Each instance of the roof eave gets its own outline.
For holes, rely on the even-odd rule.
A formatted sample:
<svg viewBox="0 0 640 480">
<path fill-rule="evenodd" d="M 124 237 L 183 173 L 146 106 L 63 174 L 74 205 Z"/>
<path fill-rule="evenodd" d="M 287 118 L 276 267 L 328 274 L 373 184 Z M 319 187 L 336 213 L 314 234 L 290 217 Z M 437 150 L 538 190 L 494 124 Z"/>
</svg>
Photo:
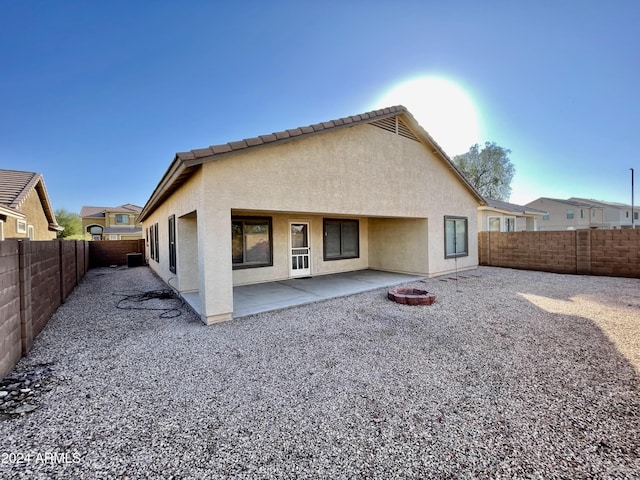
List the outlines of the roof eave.
<svg viewBox="0 0 640 480">
<path fill-rule="evenodd" d="M 137 218 L 137 222 L 142 222 L 151 214 L 164 198 L 171 187 L 174 183 L 187 168 L 184 161 L 180 159 L 177 153 L 173 161 L 152 193 L 145 205 L 142 209 Z"/>
<path fill-rule="evenodd" d="M 488 203 L 480 193 L 468 180 L 442 148 L 424 128 L 420 126 L 416 119 L 410 114 L 408 110 L 404 109 L 404 113 L 401 114 L 409 121 L 411 127 L 434 149 L 433 153 L 437 153 L 445 163 L 463 183 L 474 197 L 476 198 L 481 206 L 488 206 Z"/>
</svg>

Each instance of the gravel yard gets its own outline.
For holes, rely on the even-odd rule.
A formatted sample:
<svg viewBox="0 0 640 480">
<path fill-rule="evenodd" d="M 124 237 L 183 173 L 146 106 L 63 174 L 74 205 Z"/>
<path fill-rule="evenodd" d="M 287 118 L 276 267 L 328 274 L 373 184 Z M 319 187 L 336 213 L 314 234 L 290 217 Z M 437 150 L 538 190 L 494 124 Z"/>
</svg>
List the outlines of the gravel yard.
<svg viewBox="0 0 640 480">
<path fill-rule="evenodd" d="M 91 270 L 37 339 L 28 358 L 22 359 L 15 371 L 43 371 L 39 386 L 27 401 L 39 407 L 29 413 L 0 415 L 0 478 L 248 478 L 404 479 L 447 478 L 613 478 L 640 478 L 640 279 L 560 275 L 484 267 L 461 274 L 457 283 L 452 275 L 408 284 L 437 294 L 433 306 L 403 306 L 387 300 L 384 289 L 276 312 L 260 314 L 209 327 L 173 299 L 154 299 L 137 304 L 123 295 L 165 288 L 148 268 Z M 182 311 L 122 310 L 116 304 L 123 306 L 177 307 Z"/>
</svg>

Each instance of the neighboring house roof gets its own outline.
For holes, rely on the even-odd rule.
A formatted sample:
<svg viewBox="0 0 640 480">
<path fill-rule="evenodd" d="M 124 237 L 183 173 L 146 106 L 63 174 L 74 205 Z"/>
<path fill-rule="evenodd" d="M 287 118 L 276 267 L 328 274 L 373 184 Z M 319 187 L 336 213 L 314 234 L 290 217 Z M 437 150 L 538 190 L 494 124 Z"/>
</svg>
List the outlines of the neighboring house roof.
<svg viewBox="0 0 640 480">
<path fill-rule="evenodd" d="M 139 214 L 143 207 L 141 207 L 129 203 L 114 207 L 88 206 L 83 206 L 81 209 L 80 216 L 83 218 L 103 218 L 106 212 L 123 212 Z"/>
<path fill-rule="evenodd" d="M 134 228 L 120 227 L 105 227 L 103 230 L 103 234 L 137 234 L 142 232 L 142 228 L 138 227 Z"/>
<path fill-rule="evenodd" d="M 139 221 L 144 220 L 159 205 L 184 183 L 195 171 L 201 164 L 245 151 L 302 139 L 314 135 L 321 134 L 340 129 L 374 122 L 385 129 L 384 120 L 396 116 L 401 116 L 406 125 L 399 129 L 399 134 L 419 141 L 428 144 L 468 189 L 481 205 L 485 205 L 485 200 L 481 195 L 469 182 L 433 138 L 419 125 L 415 119 L 403 105 L 391 107 L 329 121 L 231 142 L 185 152 L 178 152 L 144 207 L 139 217 Z"/>
<path fill-rule="evenodd" d="M 45 215 L 49 224 L 49 230 L 54 231 L 62 231 L 64 228 L 57 223 L 44 182 L 43 176 L 39 173 L 31 172 L 0 169 L 0 207 L 4 213 L 21 218 L 25 216 L 20 210 L 24 201 L 31 192 L 35 190 L 40 200 Z"/>
<path fill-rule="evenodd" d="M 550 201 L 557 202 L 571 206 L 577 207 L 588 208 L 592 207 L 592 205 L 582 202 L 569 199 L 569 200 L 562 199 L 558 199 L 545 197 L 540 198 L 535 201 L 546 200 Z M 535 202 L 531 202 L 529 203 L 533 203 Z"/>
<path fill-rule="evenodd" d="M 501 212 L 506 213 L 525 215 L 543 215 L 547 213 L 541 210 L 530 207 L 523 206 L 506 202 L 485 198 L 488 205 L 487 207 L 480 207 L 485 210 L 497 210 Z"/>
<path fill-rule="evenodd" d="M 613 202 L 600 201 L 600 200 L 587 199 L 572 197 L 569 200 L 583 203 L 591 206 L 595 206 L 599 207 L 608 208 L 608 207 L 620 209 L 627 209 L 631 208 L 631 205 Z"/>
</svg>

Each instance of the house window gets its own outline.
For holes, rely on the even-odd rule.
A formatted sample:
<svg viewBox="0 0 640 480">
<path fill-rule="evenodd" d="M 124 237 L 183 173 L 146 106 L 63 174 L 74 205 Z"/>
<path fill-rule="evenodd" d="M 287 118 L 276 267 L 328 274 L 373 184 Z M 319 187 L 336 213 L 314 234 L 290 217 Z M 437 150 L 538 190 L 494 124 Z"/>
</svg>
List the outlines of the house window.
<svg viewBox="0 0 640 480">
<path fill-rule="evenodd" d="M 543 221 L 549 221 L 550 219 L 550 214 L 548 213 L 544 213 L 542 217 Z"/>
<path fill-rule="evenodd" d="M 461 217 L 445 216 L 445 258 L 451 258 L 464 256 L 468 256 L 468 231 L 467 233 L 468 219 L 465 217 Z"/>
<path fill-rule="evenodd" d="M 639 218 L 639 212 L 634 212 L 634 216 L 633 214 L 634 220 L 638 220 Z"/>
<path fill-rule="evenodd" d="M 591 217 L 594 218 L 595 218 L 596 214 L 596 210 L 595 209 L 591 211 Z"/>
<path fill-rule="evenodd" d="M 30 225 L 29 224 L 27 231 L 28 229 L 28 237 L 30 240 L 34 240 L 35 236 L 34 231 L 34 226 Z"/>
<path fill-rule="evenodd" d="M 515 217 L 505 217 L 505 231 L 508 232 L 515 232 L 515 221 L 516 221 Z"/>
<path fill-rule="evenodd" d="M 151 258 L 157 262 L 159 261 L 159 255 L 158 248 L 159 250 L 158 239 L 158 224 L 156 223 L 150 227 L 149 231 L 150 239 L 150 252 Z"/>
<path fill-rule="evenodd" d="M 169 253 L 169 268 L 171 272 L 176 273 L 176 255 L 175 232 L 175 215 L 171 215 L 168 220 L 168 231 Z"/>
<path fill-rule="evenodd" d="M 566 218 L 569 219 L 574 219 L 575 213 L 573 209 L 567 209 L 567 214 Z"/>
<path fill-rule="evenodd" d="M 251 268 L 268 266 L 272 266 L 272 222 L 271 217 L 232 217 L 231 231 L 232 241 L 232 264 L 234 269 L 241 268 Z"/>
<path fill-rule="evenodd" d="M 126 214 L 117 214 L 115 215 L 116 223 L 119 224 L 128 224 L 129 222 L 129 216 Z"/>
<path fill-rule="evenodd" d="M 117 240 L 119 239 L 118 235 L 114 234 L 110 234 L 109 236 L 109 240 Z"/>
<path fill-rule="evenodd" d="M 27 225 L 26 221 L 22 220 L 17 220 L 16 231 L 18 233 L 20 233 L 25 234 L 27 231 Z"/>
<path fill-rule="evenodd" d="M 152 228 L 153 228 L 154 248 L 155 256 L 154 258 L 156 262 L 159 262 L 159 238 L 158 227 L 158 223 L 154 224 Z"/>
<path fill-rule="evenodd" d="M 582 219 L 586 218 L 585 217 L 584 209 L 580 209 L 580 218 Z"/>
<path fill-rule="evenodd" d="M 501 230 L 501 224 L 500 217 L 488 217 L 488 230 L 491 232 L 500 232 Z"/>
<path fill-rule="evenodd" d="M 149 229 L 150 241 L 150 258 L 155 259 L 155 250 L 154 231 L 153 227 L 152 225 Z"/>
<path fill-rule="evenodd" d="M 335 260 L 353 258 L 359 258 L 359 221 L 351 219 L 323 219 L 324 253 L 324 260 Z"/>
</svg>

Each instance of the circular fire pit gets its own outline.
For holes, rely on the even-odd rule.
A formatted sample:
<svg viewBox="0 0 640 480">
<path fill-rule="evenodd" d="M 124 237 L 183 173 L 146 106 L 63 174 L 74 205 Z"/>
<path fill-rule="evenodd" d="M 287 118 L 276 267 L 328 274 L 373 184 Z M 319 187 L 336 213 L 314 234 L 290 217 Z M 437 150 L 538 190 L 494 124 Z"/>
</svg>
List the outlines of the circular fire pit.
<svg viewBox="0 0 640 480">
<path fill-rule="evenodd" d="M 391 300 L 401 304 L 414 305 L 432 305 L 435 301 L 435 294 L 420 289 L 396 287 L 388 291 L 388 298 Z"/>
</svg>

